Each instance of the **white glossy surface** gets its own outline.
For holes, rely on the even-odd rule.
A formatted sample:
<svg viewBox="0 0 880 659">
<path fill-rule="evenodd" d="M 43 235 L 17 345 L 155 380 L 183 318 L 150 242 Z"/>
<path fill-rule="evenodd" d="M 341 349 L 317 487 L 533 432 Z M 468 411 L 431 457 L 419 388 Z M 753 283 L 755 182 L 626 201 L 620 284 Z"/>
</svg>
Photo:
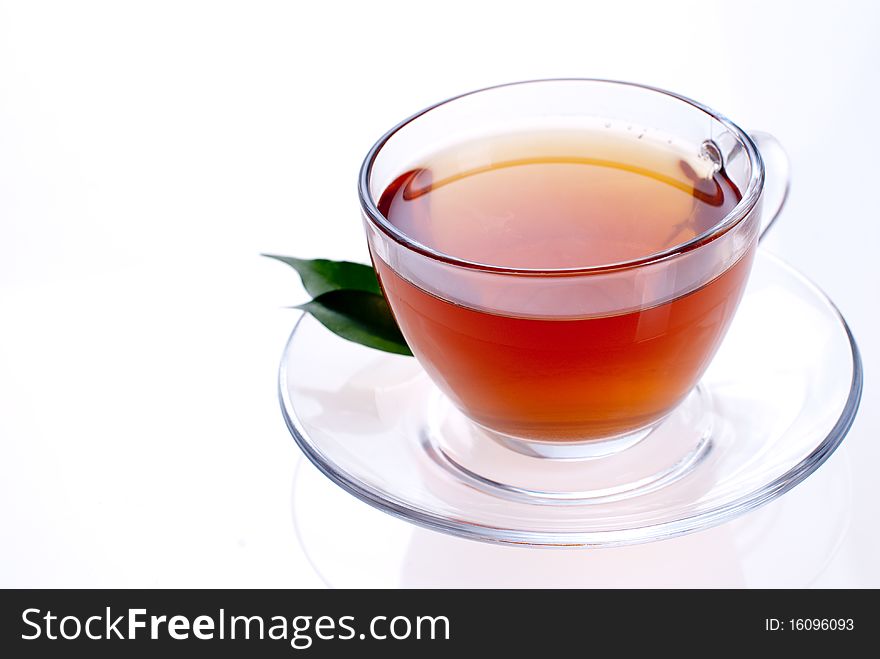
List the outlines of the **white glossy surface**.
<svg viewBox="0 0 880 659">
<path fill-rule="evenodd" d="M 651 3 L 447 3 L 442 10 L 406 2 L 354 4 L 163 2 L 0 3 L 0 529 L 0 586 L 321 586 L 296 539 L 290 501 L 298 452 L 287 434 L 275 397 L 275 368 L 294 316 L 279 307 L 304 299 L 292 273 L 255 255 L 261 251 L 360 259 L 366 257 L 354 189 L 360 159 L 378 135 L 407 114 L 451 94 L 503 81 L 565 75 L 631 79 L 679 91 L 719 109 L 742 125 L 770 131 L 785 144 L 795 165 L 790 205 L 767 245 L 821 285 L 848 318 L 862 349 L 867 376 L 863 406 L 850 435 L 826 468 L 848 457 L 853 465 L 851 523 L 830 565 L 812 583 L 821 586 L 880 586 L 880 528 L 876 523 L 880 453 L 880 391 L 872 374 L 880 368 L 880 312 L 867 297 L 880 280 L 876 250 L 880 237 L 871 188 L 880 175 L 880 137 L 874 126 L 880 103 L 878 79 L 880 8 L 874 3 Z M 771 574 L 791 556 L 794 532 L 763 557 L 753 585 L 772 585 Z M 621 563 L 653 583 L 652 563 L 631 552 L 607 560 Z M 709 586 L 713 555 L 695 568 Z"/>
</svg>

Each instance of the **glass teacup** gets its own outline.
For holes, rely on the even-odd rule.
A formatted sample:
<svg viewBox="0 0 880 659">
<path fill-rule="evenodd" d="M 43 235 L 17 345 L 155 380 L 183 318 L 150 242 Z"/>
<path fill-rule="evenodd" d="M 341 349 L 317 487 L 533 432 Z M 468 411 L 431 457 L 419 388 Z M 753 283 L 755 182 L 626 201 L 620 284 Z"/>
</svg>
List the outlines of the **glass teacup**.
<svg viewBox="0 0 880 659">
<path fill-rule="evenodd" d="M 409 346 L 432 380 L 465 416 L 504 444 L 527 454 L 564 457 L 608 454 L 639 441 L 661 423 L 695 387 L 723 339 L 745 287 L 758 239 L 782 207 L 788 176 L 779 177 L 769 213 L 762 211 L 766 173 L 757 142 L 777 156 L 782 152 L 770 136 L 750 135 L 725 117 L 689 99 L 651 87 L 604 80 L 568 79 L 535 81 L 499 86 L 459 96 L 423 110 L 386 133 L 368 153 L 361 171 L 359 190 L 371 255 L 386 296 Z M 499 164 L 493 153 L 472 148 L 484 136 L 560 132 L 616 135 L 613 141 L 646 139 L 676 150 L 695 186 L 722 175 L 738 196 L 712 224 L 661 248 L 603 262 L 552 264 L 478 260 L 454 249 L 447 250 L 392 221 L 380 200 L 407 172 L 422 172 L 437 152 L 454 153 L 459 144 L 462 158 L 446 158 L 444 181 Z M 591 162 L 605 167 L 612 162 L 601 143 Z M 419 194 L 416 174 L 409 181 L 411 195 Z M 649 209 L 643 217 L 646 229 L 654 219 Z M 531 245 L 524 239 L 520 252 L 528 253 Z"/>
</svg>

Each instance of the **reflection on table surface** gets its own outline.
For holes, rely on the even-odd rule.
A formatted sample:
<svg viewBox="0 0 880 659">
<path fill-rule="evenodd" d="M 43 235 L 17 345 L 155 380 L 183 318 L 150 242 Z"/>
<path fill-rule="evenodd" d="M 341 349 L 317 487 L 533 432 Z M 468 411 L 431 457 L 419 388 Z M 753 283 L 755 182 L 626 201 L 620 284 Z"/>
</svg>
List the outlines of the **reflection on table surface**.
<svg viewBox="0 0 880 659">
<path fill-rule="evenodd" d="M 840 450 L 825 465 L 786 495 L 747 515 L 708 530 L 660 542 L 615 548 L 552 549 L 485 544 L 419 528 L 368 506 L 337 487 L 303 459 L 294 482 L 294 519 L 302 546 L 319 575 L 332 587 L 547 587 L 552 588 L 661 587 L 806 587 L 815 581 L 833 558 L 848 528 L 851 503 L 849 466 L 845 450 Z M 308 505 L 321 500 L 322 506 Z"/>
</svg>

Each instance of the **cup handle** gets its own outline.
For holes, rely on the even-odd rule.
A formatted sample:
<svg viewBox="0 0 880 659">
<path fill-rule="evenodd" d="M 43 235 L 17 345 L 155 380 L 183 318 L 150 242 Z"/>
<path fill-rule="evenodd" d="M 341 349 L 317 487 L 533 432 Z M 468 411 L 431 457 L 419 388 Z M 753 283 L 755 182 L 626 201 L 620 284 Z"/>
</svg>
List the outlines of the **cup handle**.
<svg viewBox="0 0 880 659">
<path fill-rule="evenodd" d="M 750 131 L 750 135 L 757 146 L 765 165 L 764 204 L 759 241 L 763 240 L 766 236 L 768 231 L 777 220 L 788 198 L 790 187 L 790 161 L 785 151 L 778 140 L 768 133 L 760 131 Z"/>
</svg>

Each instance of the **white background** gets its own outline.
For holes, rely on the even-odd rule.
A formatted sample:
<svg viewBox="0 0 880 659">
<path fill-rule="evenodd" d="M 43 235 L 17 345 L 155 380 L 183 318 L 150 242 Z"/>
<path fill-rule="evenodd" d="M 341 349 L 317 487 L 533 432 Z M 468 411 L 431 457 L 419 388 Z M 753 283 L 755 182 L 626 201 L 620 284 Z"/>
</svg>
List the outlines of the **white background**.
<svg viewBox="0 0 880 659">
<path fill-rule="evenodd" d="M 853 508 L 848 533 L 819 585 L 880 586 L 878 514 L 880 322 L 877 308 L 880 159 L 880 5 L 872 2 L 500 2 L 21 2 L 0 4 L 0 586 L 321 586 L 296 540 L 290 499 L 298 452 L 284 427 L 275 395 L 276 367 L 295 314 L 281 307 L 305 300 L 294 274 L 257 256 L 261 251 L 362 260 L 366 258 L 355 192 L 356 173 L 366 149 L 388 127 L 427 104 L 463 91 L 501 82 L 542 77 L 609 77 L 653 84 L 683 93 L 722 111 L 743 126 L 772 132 L 786 145 L 794 165 L 791 203 L 767 244 L 823 287 L 846 315 L 862 348 L 867 376 L 862 410 L 844 445 L 852 470 Z"/>
</svg>

